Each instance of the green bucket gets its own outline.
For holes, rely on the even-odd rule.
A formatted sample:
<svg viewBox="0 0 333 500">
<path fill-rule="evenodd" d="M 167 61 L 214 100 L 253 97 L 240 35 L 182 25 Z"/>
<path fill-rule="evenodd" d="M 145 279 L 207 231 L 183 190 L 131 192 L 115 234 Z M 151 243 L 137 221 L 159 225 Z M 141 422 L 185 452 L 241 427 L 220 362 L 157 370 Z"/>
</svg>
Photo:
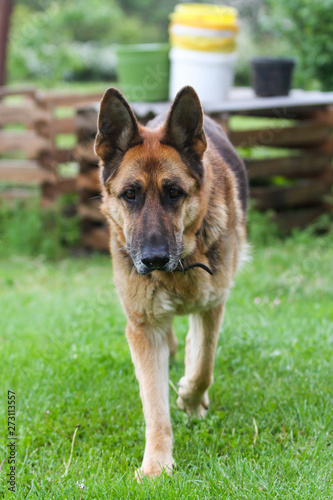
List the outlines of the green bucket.
<svg viewBox="0 0 333 500">
<path fill-rule="evenodd" d="M 169 91 L 169 44 L 137 44 L 135 45 L 120 45 L 116 48 L 117 62 L 117 68 L 119 87 L 123 92 L 126 98 L 131 101 L 163 101 L 168 99 Z"/>
</svg>

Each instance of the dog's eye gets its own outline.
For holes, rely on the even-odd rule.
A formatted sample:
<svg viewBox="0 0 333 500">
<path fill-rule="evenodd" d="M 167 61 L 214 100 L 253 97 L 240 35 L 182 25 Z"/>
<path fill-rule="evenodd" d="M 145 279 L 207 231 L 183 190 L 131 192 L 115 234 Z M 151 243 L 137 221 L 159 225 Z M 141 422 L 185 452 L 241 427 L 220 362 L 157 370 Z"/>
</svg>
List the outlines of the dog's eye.
<svg viewBox="0 0 333 500">
<path fill-rule="evenodd" d="M 125 199 L 130 200 L 128 201 L 132 201 L 135 200 L 136 196 L 135 191 L 136 190 L 130 189 L 128 190 L 124 193 Z"/>
<path fill-rule="evenodd" d="M 171 188 L 169 191 L 169 195 L 170 199 L 174 200 L 180 197 L 181 193 L 180 190 L 179 190 L 175 188 Z"/>
</svg>

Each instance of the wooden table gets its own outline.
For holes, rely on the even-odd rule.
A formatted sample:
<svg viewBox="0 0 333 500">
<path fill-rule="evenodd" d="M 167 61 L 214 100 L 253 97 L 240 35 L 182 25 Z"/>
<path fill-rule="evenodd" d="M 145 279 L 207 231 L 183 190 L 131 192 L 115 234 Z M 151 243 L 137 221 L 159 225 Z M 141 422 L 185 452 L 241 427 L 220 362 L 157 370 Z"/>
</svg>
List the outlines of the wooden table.
<svg viewBox="0 0 333 500">
<path fill-rule="evenodd" d="M 288 110 L 288 112 L 302 114 L 306 116 L 309 110 L 317 110 L 324 109 L 328 106 L 333 105 L 333 92 L 307 91 L 298 89 L 292 90 L 288 96 L 272 97 L 267 98 L 257 97 L 252 89 L 248 87 L 237 87 L 230 90 L 229 99 L 215 103 L 203 103 L 203 108 L 206 113 L 211 114 L 225 113 L 234 114 L 261 116 L 279 117 L 279 113 Z M 131 104 L 136 114 L 142 118 L 150 114 L 154 116 L 160 113 L 171 104 L 168 102 L 137 102 Z"/>
<path fill-rule="evenodd" d="M 332 167 L 333 147 L 333 92 L 325 93 L 317 91 L 293 90 L 289 96 L 266 98 L 257 98 L 251 88 L 235 88 L 231 91 L 229 100 L 216 103 L 203 103 L 203 110 L 221 124 L 228 134 L 232 143 L 237 147 L 247 166 L 251 188 L 251 196 L 255 207 L 260 210 L 272 209 L 274 213 L 273 218 L 282 230 L 288 231 L 294 227 L 303 227 L 314 221 L 318 216 L 332 210 L 332 197 L 333 175 Z M 85 227 L 85 239 L 88 246 L 94 246 L 94 230 L 98 226 L 99 231 L 104 228 L 104 220 L 98 209 L 96 199 L 92 199 L 99 191 L 97 164 L 97 158 L 93 152 L 92 142 L 96 132 L 96 126 L 99 104 L 78 109 L 77 119 L 78 143 L 76 154 L 81 164 L 81 171 L 77 182 L 81 193 L 80 213 Z M 131 103 L 133 110 L 140 121 L 144 123 L 170 106 L 169 102 L 143 103 Z M 235 116 L 257 117 L 258 127 L 252 123 L 242 129 L 234 128 Z"/>
</svg>

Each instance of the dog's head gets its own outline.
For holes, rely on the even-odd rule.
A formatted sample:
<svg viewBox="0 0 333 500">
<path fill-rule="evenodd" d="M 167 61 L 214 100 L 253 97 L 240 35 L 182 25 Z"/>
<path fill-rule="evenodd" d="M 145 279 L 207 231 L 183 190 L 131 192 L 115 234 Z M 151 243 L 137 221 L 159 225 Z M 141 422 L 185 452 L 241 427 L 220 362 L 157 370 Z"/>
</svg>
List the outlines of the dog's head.
<svg viewBox="0 0 333 500">
<path fill-rule="evenodd" d="M 177 95 L 171 107 L 165 123 L 155 129 L 146 128 L 138 123 L 128 103 L 120 92 L 113 88 L 107 90 L 101 102 L 95 150 L 101 161 L 104 190 L 104 212 L 111 218 L 139 273 L 146 274 L 154 270 L 173 271 L 178 265 L 179 260 L 193 251 L 206 207 L 203 194 L 205 174 L 202 158 L 207 145 L 203 127 L 203 114 L 199 99 L 193 88 L 185 87 Z"/>
</svg>

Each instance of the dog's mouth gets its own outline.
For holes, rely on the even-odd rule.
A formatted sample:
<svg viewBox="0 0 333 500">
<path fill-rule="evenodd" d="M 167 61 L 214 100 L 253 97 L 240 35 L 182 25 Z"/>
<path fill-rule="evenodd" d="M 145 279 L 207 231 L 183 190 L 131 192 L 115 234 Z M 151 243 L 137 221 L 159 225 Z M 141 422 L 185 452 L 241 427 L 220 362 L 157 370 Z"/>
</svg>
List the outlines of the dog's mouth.
<svg viewBox="0 0 333 500">
<path fill-rule="evenodd" d="M 140 262 L 138 266 L 133 260 L 136 269 L 139 273 L 143 275 L 150 274 L 155 271 L 159 271 L 167 273 L 180 272 L 184 274 L 188 271 L 195 268 L 200 268 L 207 272 L 209 275 L 213 275 L 213 271 L 210 267 L 203 263 L 195 263 L 185 266 L 181 259 L 170 265 L 170 262 L 162 267 L 153 265 L 149 266 L 144 265 Z"/>
<path fill-rule="evenodd" d="M 146 275 L 146 274 L 150 274 L 155 271 L 158 271 L 166 273 L 172 272 L 176 271 L 178 265 L 178 261 L 171 262 L 173 261 L 170 260 L 167 264 L 163 265 L 156 265 L 152 264 L 146 265 L 141 261 L 137 262 L 133 259 L 133 262 L 135 267 L 139 274 Z"/>
</svg>

